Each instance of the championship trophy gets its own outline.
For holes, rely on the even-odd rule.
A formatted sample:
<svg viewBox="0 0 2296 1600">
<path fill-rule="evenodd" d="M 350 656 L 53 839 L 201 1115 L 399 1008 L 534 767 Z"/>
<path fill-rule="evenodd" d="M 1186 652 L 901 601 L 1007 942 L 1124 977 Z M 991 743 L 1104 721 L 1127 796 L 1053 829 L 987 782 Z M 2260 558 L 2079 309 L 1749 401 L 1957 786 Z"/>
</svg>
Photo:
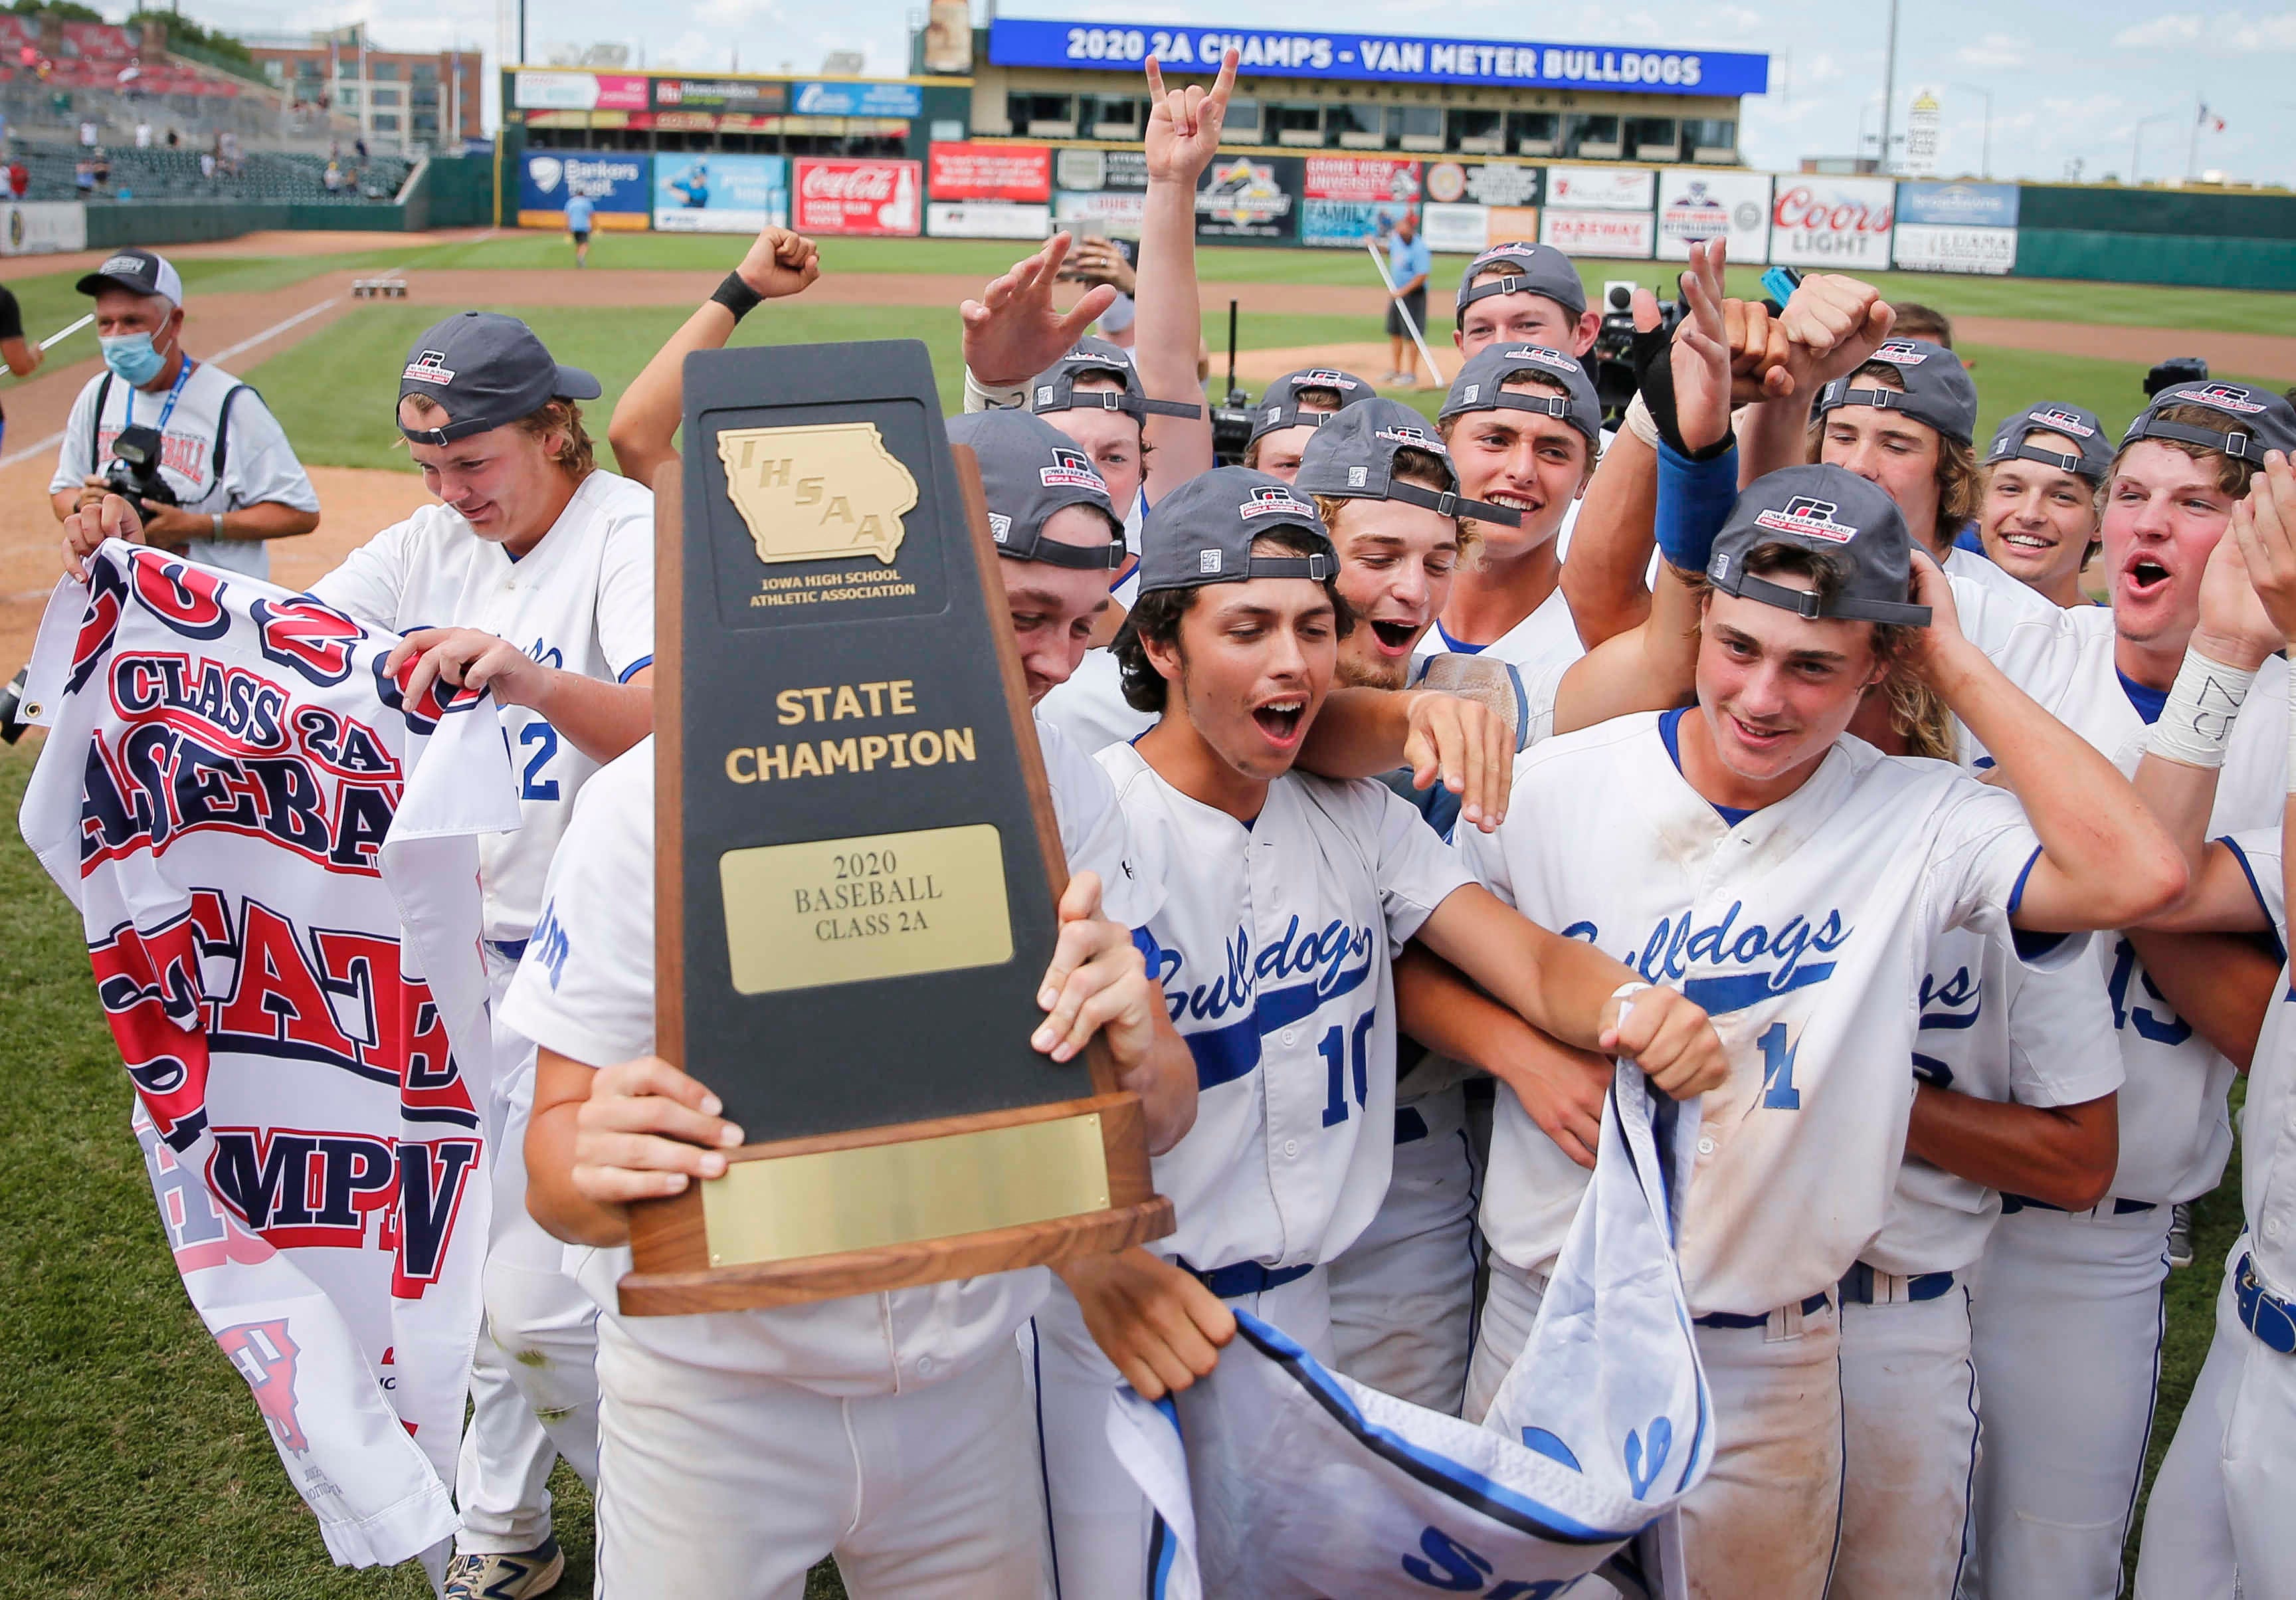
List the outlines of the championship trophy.
<svg viewBox="0 0 2296 1600">
<path fill-rule="evenodd" d="M 1096 1039 L 1081 1060 L 1058 1064 L 1029 1046 L 1067 872 L 972 459 L 946 441 L 929 356 L 921 341 L 890 341 L 696 352 L 685 363 L 684 457 L 657 480 L 657 1052 L 715 1092 L 751 1143 L 729 1153 L 726 1175 L 629 1208 L 635 1269 L 619 1285 L 625 1315 L 662 1315 L 779 1306 L 987 1274 L 1136 1244 L 1172 1231 L 1172 1206 L 1152 1192 L 1143 1112 Z"/>
</svg>

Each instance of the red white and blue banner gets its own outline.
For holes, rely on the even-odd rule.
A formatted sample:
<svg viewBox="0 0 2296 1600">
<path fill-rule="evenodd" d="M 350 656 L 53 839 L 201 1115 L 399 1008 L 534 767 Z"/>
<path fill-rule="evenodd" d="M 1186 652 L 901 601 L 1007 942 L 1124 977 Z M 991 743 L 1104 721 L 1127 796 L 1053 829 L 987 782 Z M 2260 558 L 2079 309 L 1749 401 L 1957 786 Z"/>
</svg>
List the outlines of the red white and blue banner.
<svg viewBox="0 0 2296 1600">
<path fill-rule="evenodd" d="M 480 1302 L 490 1196 L 485 1120 L 492 1072 L 480 934 L 477 834 L 516 826 L 514 784 L 491 700 L 455 690 L 411 702 L 381 667 L 395 642 L 307 597 L 115 540 L 90 559 L 90 584 L 61 583 L 45 616 L 25 699 L 28 717 L 50 729 L 20 815 L 24 838 L 81 914 L 97 993 L 136 1095 L 133 1119 L 166 1235 L 193 1303 L 250 1390 L 287 1471 L 339 1564 L 395 1563 L 439 1547 L 458 1526 L 449 1498 Z"/>
</svg>

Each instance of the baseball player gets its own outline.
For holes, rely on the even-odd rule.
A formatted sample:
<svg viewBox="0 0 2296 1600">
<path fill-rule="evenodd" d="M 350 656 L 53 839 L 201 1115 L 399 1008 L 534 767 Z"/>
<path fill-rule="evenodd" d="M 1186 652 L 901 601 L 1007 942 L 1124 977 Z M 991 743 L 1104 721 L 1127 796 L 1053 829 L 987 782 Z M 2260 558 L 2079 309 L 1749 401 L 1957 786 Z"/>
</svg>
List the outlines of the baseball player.
<svg viewBox="0 0 2296 1600">
<path fill-rule="evenodd" d="M 1376 782 L 1332 783 L 1292 772 L 1300 745 L 1329 689 L 1346 620 L 1330 541 L 1312 505 L 1267 475 L 1226 467 L 1200 476 L 1158 504 L 1144 531 L 1141 597 L 1118 641 L 1128 694 L 1162 713 L 1147 734 L 1101 752 L 1135 834 L 1161 841 L 1171 875 L 1165 906 L 1136 936 L 1193 1057 L 1200 1094 L 1197 1124 L 1154 1168 L 1158 1191 L 1174 1199 L 1181 1231 L 1146 1251 L 1068 1264 L 1037 1322 L 1046 1474 L 1063 1595 L 1112 1597 L 1141 1593 L 1148 1561 L 1149 1508 L 1106 1441 L 1107 1396 L 1120 1378 L 1151 1397 L 1210 1363 L 1233 1325 L 1225 1301 L 1274 1323 L 1322 1359 L 1332 1353 L 1322 1266 L 1354 1238 L 1386 1190 L 1394 1126 L 1394 953 L 1414 935 L 1559 1039 L 1637 1058 L 1667 1094 L 1693 1094 L 1718 1061 L 1718 1048 L 1696 1006 L 1652 995 L 1617 1015 L 1632 975 L 1613 960 L 1509 915 L 1461 872 L 1413 810 Z"/>
<path fill-rule="evenodd" d="M 1290 482 L 1297 476 L 1301 453 L 1321 423 L 1346 406 L 1373 397 L 1375 391 L 1368 382 L 1335 368 L 1308 368 L 1285 373 L 1268 385 L 1255 406 L 1251 431 L 1240 464 Z"/>
<path fill-rule="evenodd" d="M 574 248 L 577 269 L 586 267 L 586 259 L 591 240 L 595 204 L 591 196 L 577 193 L 570 196 L 565 205 L 565 215 L 569 235 Z"/>
<path fill-rule="evenodd" d="M 578 1276 L 608 1312 L 601 1323 L 600 1588 L 608 1593 L 798 1596 L 808 1568 L 832 1552 L 854 1596 L 1033 1596 L 1051 1594 L 1034 1429 L 1015 1333 L 1045 1292 L 1040 1268 L 768 1312 L 623 1319 L 612 1310 L 615 1281 L 629 1268 L 624 1203 L 723 1173 L 721 1149 L 742 1142 L 701 1085 L 653 1056 L 653 751 L 648 743 L 602 773 L 580 808 L 549 883 L 545 927 L 505 1008 L 542 1046 L 537 1109 L 528 1139 L 535 1213 L 574 1243 Z M 1100 1030 L 1146 1110 L 1152 1150 L 1168 1145 L 1193 1118 L 1194 1074 L 1126 930 L 1160 902 L 1161 866 L 1134 856 L 1105 775 L 1040 723 L 1055 811 L 1074 876 L 1062 900 L 1061 946 L 1046 977 L 1049 1019 L 1031 1042 L 1064 1062 Z M 1112 503 L 1070 464 L 1074 450 L 1058 432 L 1026 414 L 996 413 L 951 425 L 977 451 L 992 515 L 1004 520 L 998 566 L 1013 603 L 1056 607 L 1084 624 L 1107 601 L 1106 575 L 1121 547 Z M 1023 642 L 1032 693 L 1065 673 L 1083 649 L 1081 628 L 1053 627 Z M 1101 882 L 1109 884 L 1111 921 L 1101 920 Z"/>
<path fill-rule="evenodd" d="M 2113 454 L 2103 424 L 2093 413 L 2066 403 L 2043 402 L 2014 414 L 2001 423 L 1986 454 L 1977 526 L 1985 555 L 1995 566 L 2061 607 L 2088 604 L 2079 579 L 2100 548 L 2101 495 Z"/>
<path fill-rule="evenodd" d="M 447 1596 L 519 1600 L 554 1587 L 563 1564 L 551 1526 L 547 1473 L 560 1454 L 587 1481 L 596 1477 L 594 1308 L 562 1268 L 562 1249 L 527 1215 L 521 1138 L 533 1088 L 532 1045 L 506 1025 L 499 1002 L 538 922 L 545 874 L 580 787 L 651 729 L 653 606 L 652 498 L 640 487 L 595 467 L 578 404 L 601 392 L 594 376 L 555 363 L 525 324 L 499 314 L 465 312 L 432 326 L 410 347 L 399 388 L 398 426 L 438 504 L 380 533 L 311 587 L 313 599 L 371 626 L 406 633 L 386 665 L 418 693 L 435 677 L 493 692 L 519 783 L 521 828 L 480 841 L 484 954 L 496 996 L 495 1209 L 484 1280 L 488 1326 L 473 1363 L 474 1419 L 464 1436 L 456 1489 L 463 1525 L 445 1579 Z"/>
<path fill-rule="evenodd" d="M 2174 1202 L 2205 1194 L 2219 1181 L 2231 1142 L 2226 1099 L 2234 1068 L 2165 997 L 2132 935 L 2095 941 L 2124 1068 L 2119 1161 L 2109 1197 L 2093 1208 L 2067 1213 L 2010 1198 L 1975 1274 L 1972 1340 L 1987 1409 L 1987 1446 L 1977 1474 L 1975 1528 L 1965 1587 L 1977 1596 L 2114 1595 L 2152 1414 L 2161 1341 L 2165 1245 Z M 2266 449 L 2296 447 L 2296 408 L 2272 391 L 2205 381 L 2164 388 L 2130 427 L 2108 475 L 2101 532 L 2112 605 L 2053 611 L 2055 628 L 2070 651 L 2022 680 L 2038 701 L 2117 766 L 2132 772 L 2149 739 L 2157 743 L 2179 694 L 2211 694 L 2245 646 L 2202 627 L 2203 573 Z M 2212 746 L 2223 773 L 2209 831 L 2218 835 L 2273 825 L 2284 794 L 2274 717 L 2251 710 Z M 2244 690 L 2275 706 L 2288 693 L 2285 666 L 2267 659 Z M 2179 718 L 2223 732 L 2220 706 Z"/>
<path fill-rule="evenodd" d="M 1924 959 L 1948 929 L 2079 931 L 2142 918 L 2183 889 L 2182 862 L 2111 765 L 2023 696 L 1957 632 L 1943 575 L 1916 563 L 1904 519 L 1884 493 L 1843 469 L 1814 465 L 1767 475 L 1736 497 L 1703 565 L 1710 582 L 1692 710 L 1621 719 L 1540 746 L 1520 759 L 1509 825 L 1459 841 L 1477 874 L 1533 919 L 1626 954 L 1645 980 L 1673 981 L 1713 1013 L 1732 1055 L 1732 1083 L 1708 1097 L 1682 1244 L 1685 1276 L 1721 1432 L 1713 1472 L 1685 1507 L 1693 1596 L 1820 1596 L 1833 1555 L 1841 1473 L 1837 1284 L 1883 1226 L 1911 1113 L 1905 1086 Z M 1503 1090 L 1480 1219 L 1492 1252 L 1490 1290 L 1470 1375 L 1468 1415 L 1479 1415 L 1523 1342 L 1585 1177 Z M 1995 750 L 2015 794 L 1978 784 L 1944 765 L 1890 759 L 1843 734 L 1869 687 L 1895 674 L 1917 676 Z M 1735 482 L 1733 452 L 1675 457 L 1660 484 L 1660 515 L 1715 523 L 1710 488 Z M 1711 446 L 1726 423 L 1683 428 L 1686 444 Z M 2081 941 L 2059 942 L 2032 964 L 2071 960 Z M 1677 529 L 1660 537 L 1669 551 L 1695 543 Z"/>
<path fill-rule="evenodd" d="M 1601 324 L 1601 313 L 1587 305 L 1584 285 L 1576 267 L 1566 254 L 1554 247 L 1529 242 L 1509 242 L 1492 245 L 1472 259 L 1463 272 L 1455 306 L 1455 347 L 1470 358 L 1496 342 L 1549 349 L 1582 358 L 1591 350 Z"/>
<path fill-rule="evenodd" d="M 2296 1279 L 2287 1268 L 2289 1085 L 2296 1065 L 2284 964 L 2262 1010 L 2249 1075 L 2242 1166 L 2246 1230 L 2231 1250 L 2218 1302 L 2215 1338 L 2152 1489 L 2137 1568 L 2136 1593 L 2162 1600 L 2276 1594 L 2296 1582 L 2296 1556 L 2278 1504 L 2288 1456 L 2291 1352 L 2296 1352 L 2296 1312 L 2281 1285 Z M 2289 808 L 2278 827 L 2243 831 L 2203 847 L 2217 774 L 2169 757 L 2155 744 L 2139 771 L 2200 868 L 2174 925 L 2251 930 L 2272 940 L 2284 959 L 2286 944 Z M 2284 640 L 2296 611 L 2296 479 L 2284 455 L 2274 452 L 2232 521 L 2232 532 L 2270 628 Z M 2257 1014 L 2243 1003 L 2242 1022 L 2256 1027 Z"/>
<path fill-rule="evenodd" d="M 266 578 L 269 572 L 267 540 L 306 534 L 317 525 L 319 506 L 308 477 L 260 396 L 217 365 L 191 357 L 184 347 L 184 289 L 176 268 L 152 250 L 118 250 L 77 282 L 78 291 L 92 297 L 105 372 L 87 381 L 70 413 L 48 495 L 59 521 L 101 496 L 115 463 L 124 463 L 123 447 L 137 451 L 171 497 L 140 496 L 136 511 L 144 540 L 206 565 Z"/>
</svg>

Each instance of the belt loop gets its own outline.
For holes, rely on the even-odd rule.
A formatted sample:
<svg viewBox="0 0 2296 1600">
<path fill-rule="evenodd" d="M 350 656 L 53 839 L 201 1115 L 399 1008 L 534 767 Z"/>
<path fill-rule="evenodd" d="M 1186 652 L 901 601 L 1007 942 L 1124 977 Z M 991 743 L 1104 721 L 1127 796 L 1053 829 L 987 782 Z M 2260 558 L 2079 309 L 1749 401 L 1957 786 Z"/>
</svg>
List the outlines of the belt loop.
<svg viewBox="0 0 2296 1600">
<path fill-rule="evenodd" d="M 1803 1333 L 1804 1316 L 1800 1306 L 1797 1304 L 1777 1308 L 1768 1316 L 1765 1342 L 1778 1342 L 1800 1338 Z"/>
</svg>

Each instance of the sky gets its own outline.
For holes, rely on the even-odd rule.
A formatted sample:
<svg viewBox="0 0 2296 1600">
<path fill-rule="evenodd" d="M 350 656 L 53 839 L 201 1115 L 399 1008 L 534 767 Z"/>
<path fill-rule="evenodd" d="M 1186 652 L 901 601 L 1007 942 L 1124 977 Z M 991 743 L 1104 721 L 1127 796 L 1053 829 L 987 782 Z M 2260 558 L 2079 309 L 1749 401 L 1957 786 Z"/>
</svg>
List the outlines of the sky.
<svg viewBox="0 0 2296 1600">
<path fill-rule="evenodd" d="M 2190 0 L 2090 0 L 2078 7 L 1988 0 L 1916 0 L 1899 21 L 1897 127 L 1915 88 L 1934 87 L 1944 103 L 1940 172 L 2046 179 L 2129 176 L 2133 143 L 2142 137 L 2137 174 L 2152 180 L 2218 169 L 2232 179 L 2296 185 L 2296 8 L 2183 6 Z M 1325 29 L 1478 38 L 1534 36 L 1541 42 L 1767 51 L 1772 57 L 1771 94 L 1745 101 L 1740 147 L 1751 166 L 1791 171 L 1803 156 L 1872 152 L 1880 124 L 1888 7 L 1873 0 L 1620 0 L 1612 4 L 1569 0 L 1538 8 L 1531 24 L 1518 0 L 1319 0 L 1314 11 Z M 529 10 L 528 55 L 543 61 L 553 46 L 626 42 L 650 64 L 701 70 L 813 71 L 831 50 L 861 50 L 872 75 L 905 72 L 909 18 L 922 15 L 922 0 L 846 0 L 832 7 L 781 0 L 554 0 Z M 434 0 L 415 12 L 367 0 L 191 0 L 186 9 L 203 22 L 234 31 L 297 32 L 365 18 L 379 45 L 419 49 L 478 43 L 494 62 L 500 16 L 497 0 Z M 1006 0 L 1003 13 L 1103 21 L 1279 26 L 1297 0 Z M 2194 143 L 2202 103 L 2211 119 Z"/>
</svg>

